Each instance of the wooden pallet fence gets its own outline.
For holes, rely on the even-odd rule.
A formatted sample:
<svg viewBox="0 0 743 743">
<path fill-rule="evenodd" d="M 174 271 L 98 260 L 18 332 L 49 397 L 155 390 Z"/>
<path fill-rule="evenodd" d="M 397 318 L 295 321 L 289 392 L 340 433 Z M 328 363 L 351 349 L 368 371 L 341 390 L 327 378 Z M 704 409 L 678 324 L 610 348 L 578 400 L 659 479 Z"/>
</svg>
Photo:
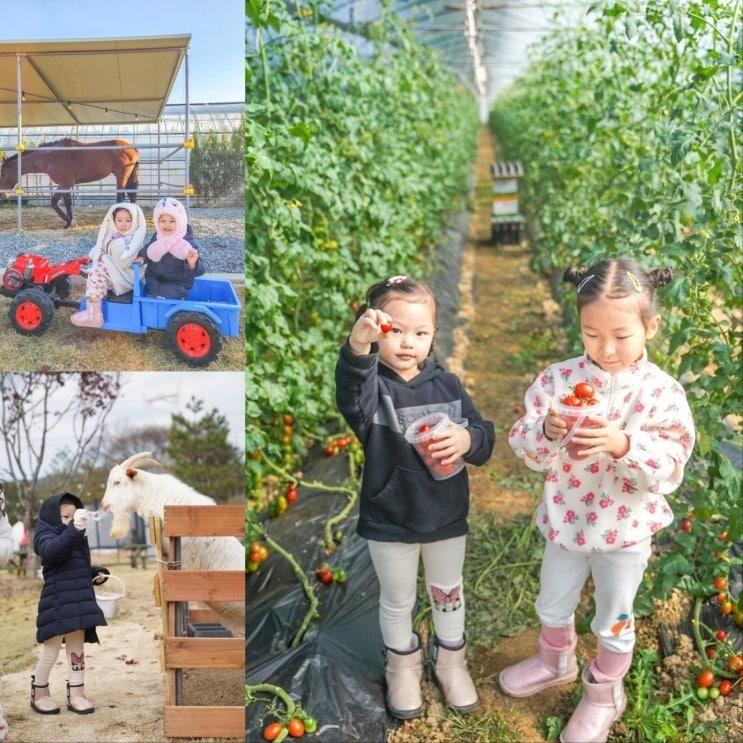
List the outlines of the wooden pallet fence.
<svg viewBox="0 0 743 743">
<path fill-rule="evenodd" d="M 219 615 L 208 609 L 188 607 L 190 601 L 245 601 L 245 571 L 189 571 L 180 569 L 181 537 L 235 536 L 242 541 L 244 534 L 244 514 L 242 506 L 166 506 L 164 522 L 154 517 L 150 519 L 150 535 L 157 552 L 158 571 L 154 579 L 155 602 L 161 609 L 163 636 L 161 643 L 161 664 L 166 676 L 166 697 L 164 715 L 164 736 L 171 737 L 245 738 L 245 711 L 243 706 L 183 706 L 182 669 L 244 669 L 244 640 L 240 638 L 186 637 L 187 622 L 202 622 L 219 621 Z"/>
</svg>

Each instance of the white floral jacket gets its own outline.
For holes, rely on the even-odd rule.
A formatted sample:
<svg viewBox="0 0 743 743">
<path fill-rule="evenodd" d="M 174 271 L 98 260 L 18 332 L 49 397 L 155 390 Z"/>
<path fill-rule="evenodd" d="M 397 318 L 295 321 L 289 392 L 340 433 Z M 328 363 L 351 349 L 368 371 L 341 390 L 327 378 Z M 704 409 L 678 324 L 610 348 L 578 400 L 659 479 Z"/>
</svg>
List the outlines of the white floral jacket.
<svg viewBox="0 0 743 743">
<path fill-rule="evenodd" d="M 611 551 L 636 544 L 671 523 L 673 515 L 664 496 L 679 487 L 695 441 L 694 425 L 683 387 L 650 361 L 646 353 L 628 369 L 614 374 L 603 370 L 586 355 L 547 367 L 525 394 L 525 415 L 515 423 L 509 434 L 509 444 L 530 469 L 544 472 L 546 477 L 544 492 L 536 513 L 537 524 L 546 539 L 567 550 L 586 553 Z M 579 381 L 588 381 L 595 387 L 597 397 L 607 398 L 606 416 L 629 436 L 630 449 L 622 458 L 615 459 L 606 453 L 578 464 L 566 457 L 558 442 L 552 442 L 544 434 L 543 426 L 550 404 L 561 399 Z"/>
</svg>

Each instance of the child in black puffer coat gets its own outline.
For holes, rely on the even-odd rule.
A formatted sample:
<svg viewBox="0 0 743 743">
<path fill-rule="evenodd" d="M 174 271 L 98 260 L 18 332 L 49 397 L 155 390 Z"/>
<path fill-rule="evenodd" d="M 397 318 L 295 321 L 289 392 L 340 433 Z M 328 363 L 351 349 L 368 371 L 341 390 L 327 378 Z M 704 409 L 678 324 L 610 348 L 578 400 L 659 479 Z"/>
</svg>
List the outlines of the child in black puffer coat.
<svg viewBox="0 0 743 743">
<path fill-rule="evenodd" d="M 68 709 L 81 715 L 94 712 L 93 704 L 85 698 L 84 683 L 84 642 L 99 642 L 95 627 L 107 625 L 101 610 L 96 603 L 93 585 L 104 583 L 109 572 L 106 568 L 91 565 L 90 551 L 85 531 L 88 516 L 79 497 L 69 493 L 60 493 L 49 497 L 42 504 L 34 535 L 34 550 L 41 558 L 44 582 L 38 608 L 36 640 L 43 643 L 42 653 L 32 677 L 31 707 L 40 714 L 57 714 L 60 710 L 49 695 L 49 674 L 57 659 L 61 644 L 65 643 L 69 667 L 69 677 L 67 685 Z"/>
</svg>

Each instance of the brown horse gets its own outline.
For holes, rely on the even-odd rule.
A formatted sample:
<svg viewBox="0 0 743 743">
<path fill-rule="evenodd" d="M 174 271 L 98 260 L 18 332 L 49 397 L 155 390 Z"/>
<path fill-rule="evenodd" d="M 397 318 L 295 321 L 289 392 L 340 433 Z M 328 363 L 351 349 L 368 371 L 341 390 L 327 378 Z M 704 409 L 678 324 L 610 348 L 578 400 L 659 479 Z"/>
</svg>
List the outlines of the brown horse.
<svg viewBox="0 0 743 743">
<path fill-rule="evenodd" d="M 39 148 L 23 152 L 21 160 L 22 174 L 33 173 L 46 173 L 57 188 L 69 190 L 77 183 L 86 183 L 102 180 L 110 174 L 116 175 L 117 201 L 122 201 L 127 195 L 132 203 L 136 202 L 139 168 L 139 154 L 136 148 L 130 146 L 128 142 L 119 139 L 88 143 L 69 138 L 43 144 Z M 4 159 L 0 168 L 0 190 L 14 188 L 18 181 L 17 154 Z M 72 221 L 71 194 L 55 191 L 51 198 L 51 206 L 65 222 L 64 228 L 68 228 Z M 111 149 L 98 149 L 44 150 L 49 147 L 99 148 L 112 147 Z M 66 214 L 57 206 L 60 199 L 64 201 Z"/>
</svg>

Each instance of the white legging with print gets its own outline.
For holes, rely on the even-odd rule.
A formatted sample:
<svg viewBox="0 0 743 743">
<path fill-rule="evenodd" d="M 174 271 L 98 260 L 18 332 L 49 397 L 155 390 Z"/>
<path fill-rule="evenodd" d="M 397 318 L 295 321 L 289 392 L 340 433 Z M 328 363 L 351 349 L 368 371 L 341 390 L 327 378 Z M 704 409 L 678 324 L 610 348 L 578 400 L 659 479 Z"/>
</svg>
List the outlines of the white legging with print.
<svg viewBox="0 0 743 743">
<path fill-rule="evenodd" d="M 85 294 L 87 298 L 96 301 L 101 300 L 113 286 L 106 266 L 101 262 L 96 262 L 91 265 L 88 271 Z"/>
<path fill-rule="evenodd" d="M 643 576 L 651 551 L 650 538 L 630 547 L 603 553 L 588 554 L 568 551 L 547 542 L 541 568 L 540 592 L 534 605 L 542 623 L 551 627 L 564 627 L 573 623 L 575 610 L 580 599 L 581 590 L 589 574 L 593 577 L 596 612 L 590 628 L 604 647 L 615 653 L 632 653 L 635 639 L 633 612 L 633 602 Z"/>
<path fill-rule="evenodd" d="M 415 604 L 419 559 L 423 560 L 426 586 L 432 605 L 433 624 L 437 637 L 447 643 L 458 643 L 464 638 L 465 608 L 462 581 L 462 574 L 466 542 L 466 535 L 458 537 L 425 544 L 368 541 L 371 557 L 380 585 L 380 625 L 385 646 L 394 650 L 404 651 L 411 648 L 413 638 L 412 613 Z"/>
<path fill-rule="evenodd" d="M 79 630 L 63 635 L 51 637 L 43 643 L 42 652 L 34 672 L 35 684 L 43 686 L 48 683 L 50 673 L 57 660 L 63 640 L 65 644 L 68 663 L 69 681 L 71 685 L 84 683 L 84 630 Z"/>
</svg>

